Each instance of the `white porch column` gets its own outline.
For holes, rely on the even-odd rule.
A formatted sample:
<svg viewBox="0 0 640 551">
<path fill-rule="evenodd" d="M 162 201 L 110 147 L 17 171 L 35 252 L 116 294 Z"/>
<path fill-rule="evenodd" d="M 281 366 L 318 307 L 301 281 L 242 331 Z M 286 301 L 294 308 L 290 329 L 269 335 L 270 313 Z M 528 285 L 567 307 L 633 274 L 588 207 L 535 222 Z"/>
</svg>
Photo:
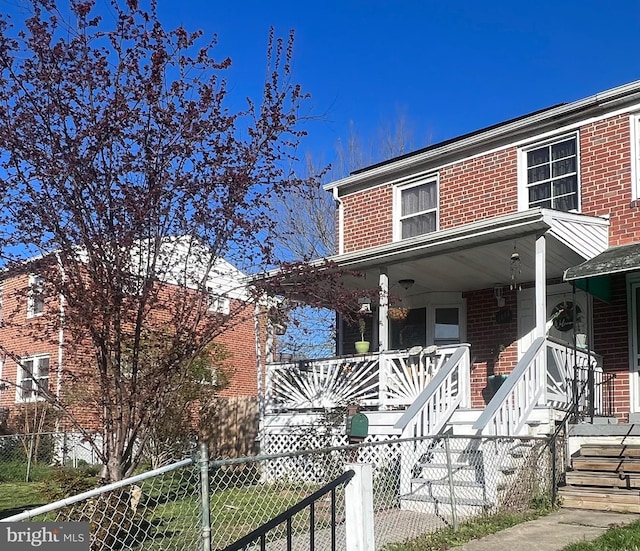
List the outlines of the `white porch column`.
<svg viewBox="0 0 640 551">
<path fill-rule="evenodd" d="M 536 236 L 535 252 L 535 336 L 545 338 L 546 336 L 546 313 L 547 309 L 546 302 L 546 239 L 544 234 Z M 536 377 L 538 384 L 543 388 L 538 400 L 538 406 L 545 406 L 547 401 L 547 394 L 546 390 L 547 384 L 547 353 L 544 349 L 536 363 L 537 370 Z"/>
<path fill-rule="evenodd" d="M 388 271 L 384 268 L 380 270 L 379 283 L 380 292 L 379 299 L 378 322 L 379 351 L 382 352 L 389 350 L 388 310 L 389 282 Z"/>
<path fill-rule="evenodd" d="M 546 243 L 546 239 L 544 234 L 537 236 L 535 246 L 535 337 L 546 337 Z"/>
</svg>

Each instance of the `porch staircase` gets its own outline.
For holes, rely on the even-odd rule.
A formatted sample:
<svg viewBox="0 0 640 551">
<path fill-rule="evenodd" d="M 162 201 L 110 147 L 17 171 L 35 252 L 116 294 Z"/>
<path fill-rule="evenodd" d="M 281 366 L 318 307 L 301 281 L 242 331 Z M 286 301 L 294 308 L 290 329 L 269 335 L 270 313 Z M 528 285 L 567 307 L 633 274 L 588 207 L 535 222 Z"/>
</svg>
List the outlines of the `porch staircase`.
<svg viewBox="0 0 640 551">
<path fill-rule="evenodd" d="M 562 499 L 562 507 L 597 510 L 636 513 L 640 513 L 640 445 L 609 444 L 603 445 L 589 444 L 580 446 L 579 454 L 572 461 L 572 469 L 566 473 L 566 486 L 560 488 L 559 495 Z"/>
<path fill-rule="evenodd" d="M 489 512 L 494 508 L 508 500 L 509 495 L 526 465 L 527 458 L 531 458 L 530 449 L 534 441 L 521 440 L 515 441 L 506 440 L 489 442 L 476 439 L 454 438 L 448 441 L 446 435 L 428 448 L 412 468 L 407 492 L 400 496 L 402 509 L 435 514 L 449 521 L 455 514 L 459 519 Z"/>
</svg>

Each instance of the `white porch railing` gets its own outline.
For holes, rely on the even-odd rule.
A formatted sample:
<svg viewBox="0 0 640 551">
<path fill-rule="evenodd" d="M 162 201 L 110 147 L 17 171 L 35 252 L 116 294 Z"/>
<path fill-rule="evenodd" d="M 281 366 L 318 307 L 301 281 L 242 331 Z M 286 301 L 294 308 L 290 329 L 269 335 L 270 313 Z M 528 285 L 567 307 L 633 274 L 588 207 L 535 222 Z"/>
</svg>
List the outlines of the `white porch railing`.
<svg viewBox="0 0 640 551">
<path fill-rule="evenodd" d="M 593 411 L 597 414 L 602 412 L 603 398 L 603 377 L 601 357 L 585 350 L 577 349 L 565 343 L 549 338 L 537 338 L 491 400 L 484 411 L 473 426 L 480 434 L 493 435 L 520 435 L 533 409 L 537 406 L 549 406 L 566 411 L 570 409 L 575 399 L 579 410 L 587 409 L 591 401 Z M 594 377 L 589 392 L 587 388 L 589 375 Z"/>
<path fill-rule="evenodd" d="M 472 428 L 478 430 L 479 434 L 492 435 L 518 435 L 528 419 L 535 405 L 544 405 L 545 401 L 544 396 L 546 384 L 545 364 L 546 340 L 540 337 L 535 340 L 514 369 L 497 391 Z"/>
<path fill-rule="evenodd" d="M 458 346 L 426 387 L 397 422 L 393 427 L 402 431 L 402 437 L 420 437 L 438 434 L 448 421 L 459 406 L 469 407 L 470 401 L 470 356 L 468 343 Z"/>
<path fill-rule="evenodd" d="M 562 342 L 549 337 L 547 341 L 547 404 L 556 408 L 568 411 L 575 399 L 579 411 L 587 411 L 592 404 L 595 414 L 603 413 L 604 408 L 603 399 L 603 380 L 602 357 L 592 352 L 582 349 L 577 349 Z M 589 388 L 589 373 L 593 376 L 593 388 Z"/>
<path fill-rule="evenodd" d="M 303 360 L 298 362 L 266 365 L 265 401 L 266 413 L 289 410 L 328 409 L 345 406 L 352 403 L 384 409 L 409 407 L 422 392 L 456 350 L 454 346 L 439 348 L 435 354 L 427 355 L 422 351 L 412 354 L 407 350 L 313 360 Z"/>
</svg>

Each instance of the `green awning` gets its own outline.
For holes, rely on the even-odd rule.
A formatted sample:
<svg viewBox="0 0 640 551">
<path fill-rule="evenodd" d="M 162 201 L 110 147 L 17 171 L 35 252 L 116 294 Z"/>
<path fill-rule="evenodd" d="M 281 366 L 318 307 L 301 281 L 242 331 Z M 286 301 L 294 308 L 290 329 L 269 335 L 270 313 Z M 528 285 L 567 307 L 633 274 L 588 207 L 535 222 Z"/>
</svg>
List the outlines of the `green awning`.
<svg viewBox="0 0 640 551">
<path fill-rule="evenodd" d="M 611 247 L 593 258 L 566 270 L 564 276 L 564 281 L 573 282 L 579 288 L 606 302 L 610 301 L 611 296 L 610 285 L 610 276 L 614 274 L 640 271 L 640 242 L 635 244 Z"/>
</svg>

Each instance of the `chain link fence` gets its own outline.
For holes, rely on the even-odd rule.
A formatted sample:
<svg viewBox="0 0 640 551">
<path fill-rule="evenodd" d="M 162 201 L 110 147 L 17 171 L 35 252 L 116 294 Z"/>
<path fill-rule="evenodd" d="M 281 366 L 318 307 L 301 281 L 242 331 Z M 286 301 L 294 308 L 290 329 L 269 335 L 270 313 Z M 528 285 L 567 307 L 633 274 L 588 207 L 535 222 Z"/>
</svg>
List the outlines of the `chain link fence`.
<svg viewBox="0 0 640 551">
<path fill-rule="evenodd" d="M 449 526 L 456 528 L 464 520 L 474 516 L 526 509 L 538 500 L 552 500 L 559 474 L 564 471 L 562 442 L 541 437 L 506 438 L 441 436 L 421 439 L 397 439 L 220 461 L 210 461 L 202 455 L 24 513 L 3 519 L 7 521 L 82 521 L 90 523 L 91 550 L 133 549 L 172 551 L 207 549 L 221 550 L 275 517 L 342 474 L 350 463 L 370 463 L 373 471 L 373 508 L 376 548 L 407 540 Z M 332 525 L 330 498 L 324 497 L 292 519 L 293 549 L 309 548 L 308 532 L 313 519 L 315 549 L 329 548 Z M 335 513 L 338 548 L 344 548 L 346 506 L 342 487 L 336 492 Z M 279 549 L 287 534 L 283 529 L 269 533 L 269 549 Z"/>
<path fill-rule="evenodd" d="M 39 472 L 51 465 L 63 465 L 68 467 L 77 468 L 100 464 L 96 450 L 82 435 L 75 433 L 53 432 L 38 433 L 0 435 L 0 482 L 12 480 L 28 481 L 40 478 Z M 92 436 L 96 445 L 101 447 L 101 435 Z"/>
</svg>

